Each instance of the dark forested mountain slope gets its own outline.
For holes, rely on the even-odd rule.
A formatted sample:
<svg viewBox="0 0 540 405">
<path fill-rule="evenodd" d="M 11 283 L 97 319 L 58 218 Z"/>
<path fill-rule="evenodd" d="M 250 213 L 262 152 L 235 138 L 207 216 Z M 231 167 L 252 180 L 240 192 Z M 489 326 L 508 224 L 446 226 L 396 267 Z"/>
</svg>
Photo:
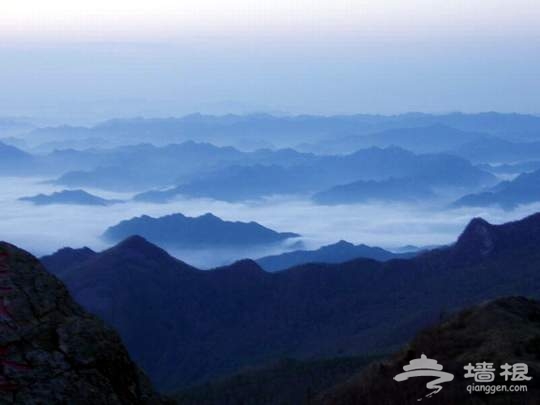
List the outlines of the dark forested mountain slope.
<svg viewBox="0 0 540 405">
<path fill-rule="evenodd" d="M 442 313 L 503 295 L 540 296 L 540 213 L 521 220 L 501 225 L 492 225 L 481 219 L 473 219 L 454 245 L 424 253 L 411 259 L 382 262 L 361 259 L 339 264 L 310 264 L 275 273 L 266 273 L 253 261 L 242 261 L 229 266 L 209 271 L 196 270 L 173 258 L 141 238 L 135 237 L 68 269 L 50 269 L 61 276 L 73 294 L 86 308 L 102 317 L 118 329 L 132 355 L 161 387 L 171 389 L 233 372 L 244 366 L 263 363 L 277 358 L 314 356 L 323 357 L 391 350 L 402 344 L 421 328 L 437 320 Z"/>
<path fill-rule="evenodd" d="M 359 375 L 339 385 L 320 396 L 316 403 L 323 405 L 343 405 L 418 404 L 419 398 L 436 405 L 473 404 L 537 404 L 540 393 L 540 302 L 522 297 L 510 297 L 497 299 L 465 310 L 421 333 L 403 350 L 387 361 L 376 363 L 367 368 Z M 440 392 L 427 399 L 423 397 L 431 391 L 426 388 L 427 379 L 422 378 L 412 378 L 406 381 L 398 382 L 393 379 L 413 359 L 419 358 L 422 354 L 437 361 L 445 371 L 454 374 L 454 380 L 443 384 Z M 488 394 L 481 392 L 468 393 L 467 385 L 474 384 L 474 378 L 466 379 L 464 366 L 484 361 L 494 364 L 496 378 L 492 384 L 522 384 L 527 386 L 527 392 L 499 392 Z M 533 377 L 530 381 L 505 382 L 505 378 L 500 376 L 501 365 L 506 364 L 526 363 L 528 367 L 527 377 Z"/>
</svg>

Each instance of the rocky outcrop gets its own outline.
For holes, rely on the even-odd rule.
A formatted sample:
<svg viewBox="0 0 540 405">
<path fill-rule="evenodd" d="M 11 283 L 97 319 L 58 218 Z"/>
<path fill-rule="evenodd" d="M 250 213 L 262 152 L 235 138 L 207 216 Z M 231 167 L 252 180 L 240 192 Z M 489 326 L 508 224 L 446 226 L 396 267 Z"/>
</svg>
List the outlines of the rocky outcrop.
<svg viewBox="0 0 540 405">
<path fill-rule="evenodd" d="M 97 318 L 89 314 L 73 301 L 63 284 L 53 276 L 47 273 L 34 257 L 6 243 L 0 243 L 0 404 L 160 404 L 165 402 L 153 389 L 147 379 L 130 358 L 118 335 Z"/>
</svg>

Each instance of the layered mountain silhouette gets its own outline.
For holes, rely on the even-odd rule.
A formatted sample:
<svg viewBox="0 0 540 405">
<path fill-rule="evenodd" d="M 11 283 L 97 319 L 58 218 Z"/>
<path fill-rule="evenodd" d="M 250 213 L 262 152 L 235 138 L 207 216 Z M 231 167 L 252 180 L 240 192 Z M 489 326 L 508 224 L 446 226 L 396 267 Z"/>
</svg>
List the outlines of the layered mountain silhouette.
<svg viewBox="0 0 540 405">
<path fill-rule="evenodd" d="M 317 193 L 313 196 L 313 200 L 317 203 L 325 205 L 362 203 L 375 201 L 394 202 L 419 202 L 427 200 L 436 196 L 429 184 L 420 180 L 409 178 L 400 179 L 392 178 L 391 179 L 380 181 L 357 181 L 347 184 L 335 186 L 329 189 Z"/>
<path fill-rule="evenodd" d="M 323 405 L 346 405 L 415 404 L 431 391 L 426 388 L 426 378 L 413 378 L 400 382 L 395 381 L 393 377 L 403 372 L 403 366 L 423 355 L 436 360 L 442 367 L 444 371 L 452 373 L 455 379 L 450 382 L 443 384 L 440 392 L 428 399 L 429 403 L 450 405 L 470 403 L 509 404 L 534 404 L 540 395 L 540 386 L 537 380 L 540 374 L 540 302 L 522 297 L 509 297 L 487 302 L 465 310 L 420 333 L 412 342 L 396 355 L 386 361 L 373 364 L 357 376 L 320 395 L 317 401 L 311 402 Z M 484 361 L 492 363 L 495 369 L 496 379 L 493 383 L 502 385 L 521 384 L 526 385 L 527 392 L 507 392 L 501 391 L 491 395 L 481 392 L 467 392 L 467 386 L 474 383 L 474 378 L 466 379 L 464 366 Z M 525 363 L 528 367 L 527 377 L 533 377 L 530 381 L 511 382 L 498 374 L 503 371 L 499 366 L 506 364 Z"/>
<path fill-rule="evenodd" d="M 268 256 L 255 260 L 263 269 L 270 272 L 283 270 L 291 267 L 311 263 L 340 263 L 359 258 L 367 258 L 382 261 L 386 261 L 392 259 L 413 257 L 418 252 L 406 252 L 397 254 L 378 247 L 373 247 L 362 244 L 356 245 L 342 240 L 334 244 L 323 246 L 315 250 L 297 250 L 276 255 Z"/>
<path fill-rule="evenodd" d="M 491 138 L 485 133 L 464 131 L 441 124 L 434 124 L 429 126 L 396 128 L 370 134 L 350 135 L 331 140 L 325 140 L 316 145 L 308 149 L 319 151 L 342 153 L 352 150 L 376 146 L 377 147 L 397 146 L 418 153 L 431 153 L 444 152 L 455 149 L 466 143 Z"/>
<path fill-rule="evenodd" d="M 451 150 L 451 153 L 461 156 L 475 162 L 513 163 L 525 160 L 536 160 L 540 159 L 540 142 L 536 141 L 532 142 L 515 142 L 495 137 L 488 137 L 467 142 Z"/>
<path fill-rule="evenodd" d="M 180 181 L 188 181 L 207 173 L 234 165 L 249 165 L 260 164 L 269 165 L 278 164 L 284 167 L 302 163 L 314 158 L 313 154 L 300 153 L 291 149 L 282 149 L 276 150 L 262 149 L 251 152 L 244 152 L 231 147 L 220 147 L 207 143 L 199 143 L 190 141 L 179 144 L 173 144 L 162 146 L 147 144 L 124 146 L 108 149 L 98 149 L 83 151 L 67 151 L 55 152 L 46 156 L 44 160 L 48 162 L 54 161 L 58 154 L 78 155 L 79 165 L 56 179 L 55 183 L 72 187 L 92 187 L 115 190 L 139 190 L 152 187 L 174 184 Z M 58 167 L 62 167 L 62 162 L 57 162 Z"/>
<path fill-rule="evenodd" d="M 485 164 L 479 165 L 480 168 L 491 173 L 507 175 L 518 175 L 522 173 L 535 171 L 540 169 L 540 160 L 531 160 L 527 161 L 523 161 L 518 163 L 498 164 Z"/>
<path fill-rule="evenodd" d="M 147 142 L 150 133 L 154 143 L 172 143 L 185 141 L 188 137 L 200 141 L 223 143 L 224 138 L 229 142 L 238 143 L 246 139 L 266 141 L 270 139 L 277 145 L 288 145 L 292 142 L 299 143 L 310 143 L 325 139 L 335 139 L 339 136 L 370 134 L 391 129 L 408 128 L 418 128 L 434 126 L 445 126 L 468 132 L 481 132 L 513 139 L 531 139 L 538 136 L 540 128 L 540 120 L 536 115 L 510 114 L 489 112 L 476 114 L 453 113 L 449 114 L 436 114 L 411 113 L 389 116 L 364 114 L 329 116 L 300 115 L 296 116 L 274 116 L 267 114 L 229 115 L 219 116 L 196 114 L 175 118 L 147 119 L 141 118 L 108 120 L 91 127 L 74 127 L 67 126 L 40 128 L 32 132 L 29 137 L 46 141 L 65 138 L 104 138 L 117 142 Z"/>
<path fill-rule="evenodd" d="M 532 203 L 540 201 L 540 169 L 529 173 L 524 173 L 520 175 L 513 180 L 509 181 L 503 181 L 488 191 L 467 195 L 454 202 L 453 206 L 457 207 L 468 206 L 478 206 L 482 207 L 489 206 L 499 206 L 507 210 L 515 209 L 518 205 Z"/>
<path fill-rule="evenodd" d="M 173 389 L 232 373 L 245 366 L 261 364 L 280 358 L 332 357 L 394 350 L 410 339 L 418 330 L 436 321 L 442 313 L 456 310 L 484 300 L 512 294 L 540 297 L 539 251 L 540 237 L 540 213 L 521 220 L 501 225 L 492 225 L 481 219 L 472 220 L 455 244 L 421 254 L 413 258 L 381 262 L 368 259 L 359 259 L 339 264 L 309 264 L 274 273 L 265 272 L 255 262 L 247 260 L 213 270 L 201 271 L 185 264 L 140 237 L 133 237 L 76 265 L 49 265 L 48 269 L 62 277 L 78 302 L 117 328 L 132 355 L 161 388 Z"/>
<path fill-rule="evenodd" d="M 0 142 L 0 169 L 3 175 L 11 175 L 19 173 L 28 173 L 28 166 L 33 163 L 33 157 L 29 154 L 13 146 Z"/>
<path fill-rule="evenodd" d="M 123 221 L 107 229 L 102 237 L 110 241 L 118 241 L 133 235 L 140 235 L 149 240 L 162 246 L 178 248 L 209 248 L 262 245 L 278 243 L 301 235 L 290 232 L 277 232 L 254 222 L 238 222 L 225 221 L 209 213 L 197 217 L 188 217 L 181 214 L 173 214 L 157 218 L 146 216 L 137 217 Z"/>
<path fill-rule="evenodd" d="M 47 194 L 40 194 L 33 196 L 18 198 L 22 201 L 27 201 L 37 205 L 50 205 L 57 204 L 80 205 L 107 206 L 121 202 L 120 200 L 110 199 L 105 199 L 91 194 L 83 190 L 63 190 L 61 191 L 46 195 Z"/>
<path fill-rule="evenodd" d="M 340 185 L 352 182 L 373 180 L 382 182 L 365 183 L 366 195 L 382 198 L 393 195 L 399 187 L 399 178 L 405 182 L 399 195 L 403 197 L 407 194 L 416 197 L 430 195 L 430 187 L 449 188 L 475 188 L 496 183 L 494 176 L 472 165 L 464 159 L 444 154 L 428 154 L 420 155 L 395 147 L 387 148 L 369 148 L 346 155 L 313 156 L 302 163 L 287 167 L 279 165 L 234 165 L 202 175 L 177 187 L 164 190 L 156 190 L 135 196 L 136 200 L 155 202 L 166 202 L 180 195 L 191 197 L 205 197 L 228 201 L 238 201 L 248 199 L 254 199 L 277 194 L 296 194 L 316 192 Z M 414 183 L 414 188 L 409 187 Z"/>
<path fill-rule="evenodd" d="M 55 403 L 100 404 L 160 404 L 165 402 L 152 388 L 146 376 L 139 370 L 126 351 L 119 336 L 109 327 L 75 303 L 62 283 L 44 270 L 41 264 L 32 256 L 7 243 L 0 242 L 0 401 L 4 404 L 51 404 Z"/>
</svg>

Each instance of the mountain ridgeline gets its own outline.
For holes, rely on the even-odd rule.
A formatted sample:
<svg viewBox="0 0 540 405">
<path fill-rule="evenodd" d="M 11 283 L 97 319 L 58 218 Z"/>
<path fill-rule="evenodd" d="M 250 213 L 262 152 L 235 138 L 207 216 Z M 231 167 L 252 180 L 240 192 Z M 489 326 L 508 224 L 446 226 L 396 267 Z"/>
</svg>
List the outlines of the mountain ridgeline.
<svg viewBox="0 0 540 405">
<path fill-rule="evenodd" d="M 299 237 L 300 235 L 290 232 L 277 232 L 254 222 L 238 222 L 225 221 L 209 213 L 197 217 L 188 217 L 181 214 L 173 214 L 158 218 L 143 216 L 124 221 L 106 230 L 103 236 L 108 241 L 118 241 L 133 235 L 139 235 L 155 243 L 166 247 L 185 248 L 212 248 L 242 246 L 248 246 L 279 243 L 291 238 Z"/>
<path fill-rule="evenodd" d="M 283 270 L 291 267 L 311 263 L 339 263 L 361 258 L 365 258 L 383 261 L 400 258 L 409 258 L 415 256 L 418 252 L 410 252 L 394 253 L 378 247 L 373 247 L 362 244 L 356 245 L 343 240 L 334 244 L 323 246 L 315 250 L 297 250 L 260 258 L 255 260 L 263 269 L 270 272 Z"/>
<path fill-rule="evenodd" d="M 172 390 L 236 372 L 243 367 L 263 364 L 287 357 L 302 359 L 383 353 L 397 349 L 422 328 L 438 320 L 441 314 L 504 295 L 540 296 L 540 275 L 537 270 L 540 263 L 540 213 L 521 220 L 501 225 L 492 225 L 479 218 L 473 219 L 453 245 L 426 252 L 409 259 L 397 259 L 381 262 L 369 259 L 359 259 L 337 264 L 306 264 L 275 273 L 267 273 L 253 261 L 247 260 L 209 271 L 201 271 L 178 260 L 140 237 L 131 237 L 114 247 L 74 264 L 69 254 L 64 265 L 61 260 L 44 259 L 48 269 L 63 279 L 76 299 L 86 308 L 117 328 L 131 354 L 161 389 Z"/>
<path fill-rule="evenodd" d="M 33 196 L 19 198 L 20 201 L 27 201 L 37 205 L 47 205 L 62 204 L 77 205 L 100 206 L 107 206 L 121 202 L 120 200 L 106 199 L 93 195 L 82 190 L 64 190 L 62 191 L 53 193 L 48 195 L 40 194 Z"/>
<path fill-rule="evenodd" d="M 502 182 L 487 191 L 467 195 L 457 200 L 453 205 L 457 207 L 470 206 L 488 207 L 489 206 L 498 206 L 506 210 L 510 210 L 515 208 L 519 205 L 540 201 L 540 169 L 529 173 L 523 173 L 512 180 Z"/>
</svg>

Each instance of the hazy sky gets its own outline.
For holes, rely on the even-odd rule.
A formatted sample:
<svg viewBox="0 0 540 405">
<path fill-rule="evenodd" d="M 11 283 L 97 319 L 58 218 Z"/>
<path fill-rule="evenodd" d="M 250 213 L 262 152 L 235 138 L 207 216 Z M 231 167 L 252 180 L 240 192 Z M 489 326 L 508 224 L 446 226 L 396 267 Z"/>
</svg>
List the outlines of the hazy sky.
<svg viewBox="0 0 540 405">
<path fill-rule="evenodd" d="M 492 110 L 540 113 L 540 2 L 536 0 L 379 0 L 375 1 L 311 0 L 284 1 L 214 0 L 181 1 L 103 0 L 84 1 L 52 0 L 2 1 L 0 13 L 0 115 L 33 115 L 64 120 L 90 120 L 114 116 L 149 115 L 176 115 L 197 111 L 217 112 L 272 111 L 322 113 L 433 111 L 479 111 Z"/>
</svg>

